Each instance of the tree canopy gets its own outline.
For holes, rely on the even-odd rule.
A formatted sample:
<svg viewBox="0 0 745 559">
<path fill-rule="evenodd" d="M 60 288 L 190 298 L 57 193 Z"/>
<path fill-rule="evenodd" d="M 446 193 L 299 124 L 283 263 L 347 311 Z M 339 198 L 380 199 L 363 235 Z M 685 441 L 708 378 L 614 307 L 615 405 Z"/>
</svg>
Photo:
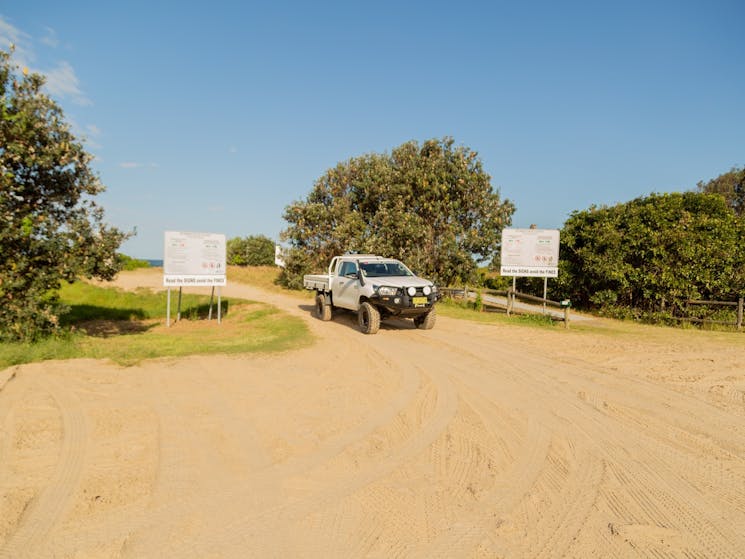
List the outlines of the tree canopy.
<svg viewBox="0 0 745 559">
<path fill-rule="evenodd" d="M 231 265 L 246 266 L 253 266 L 274 265 L 275 249 L 275 243 L 268 237 L 261 235 L 254 235 L 241 238 L 239 237 L 228 239 L 226 249 L 227 255 L 227 263 Z"/>
<path fill-rule="evenodd" d="M 121 266 L 116 251 L 128 235 L 103 223 L 103 209 L 92 198 L 105 189 L 90 167 L 91 157 L 71 132 L 60 107 L 41 90 L 45 79 L 40 75 L 19 70 L 11 61 L 11 52 L 0 51 L 0 211 L 2 218 L 0 229 L 0 339 L 33 339 L 56 328 L 62 308 L 55 293 L 63 280 L 72 281 L 80 276 L 111 279 Z"/>
<path fill-rule="evenodd" d="M 695 192 L 665 194 L 654 194 L 610 207 L 592 207 L 588 210 L 572 212 L 561 233 L 560 279 L 553 289 L 561 297 L 570 297 L 576 306 L 602 308 L 621 307 L 647 313 L 666 311 L 688 299 L 732 300 L 745 291 L 745 223 L 733 213 L 722 196 Z"/>
<path fill-rule="evenodd" d="M 422 145 L 415 141 L 406 142 L 388 154 L 369 154 L 355 157 L 328 170 L 316 182 L 307 199 L 288 205 L 283 216 L 289 225 L 281 237 L 291 244 L 283 277 L 285 284 L 298 287 L 304 272 L 325 270 L 332 256 L 349 252 L 372 253 L 400 259 L 417 272 L 445 284 L 473 278 L 478 263 L 489 259 L 498 248 L 502 228 L 510 224 L 514 206 L 509 200 L 503 200 L 491 184 L 491 178 L 484 170 L 477 153 L 466 147 L 455 146 L 452 138 L 426 140 Z"/>
<path fill-rule="evenodd" d="M 698 190 L 705 193 L 718 194 L 724 197 L 727 203 L 737 215 L 741 216 L 745 215 L 745 167 L 741 168 L 733 167 L 730 171 L 719 176 L 705 183 L 702 181 L 697 184 Z"/>
</svg>

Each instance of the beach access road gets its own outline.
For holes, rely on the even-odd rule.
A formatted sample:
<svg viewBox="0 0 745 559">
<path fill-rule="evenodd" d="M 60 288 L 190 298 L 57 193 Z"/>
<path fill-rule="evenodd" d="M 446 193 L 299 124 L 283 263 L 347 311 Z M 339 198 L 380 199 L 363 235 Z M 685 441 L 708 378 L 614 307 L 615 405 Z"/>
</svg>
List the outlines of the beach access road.
<svg viewBox="0 0 745 559">
<path fill-rule="evenodd" d="M 330 323 L 311 318 L 311 301 L 229 283 L 222 296 L 262 300 L 307 320 L 315 345 L 274 355 L 212 356 L 149 360 L 125 369 L 105 360 L 50 361 L 11 368 L 0 377 L 0 557 L 116 558 L 375 557 L 457 558 L 538 557 L 742 557 L 745 549 L 745 351 L 737 335 L 650 327 L 571 329 L 482 324 L 440 316 L 435 330 L 420 331 L 409 321 L 384 321 L 377 336 L 360 335 L 353 313 L 338 313 Z M 161 287 L 158 271 L 122 273 L 117 281 L 122 288 Z"/>
</svg>

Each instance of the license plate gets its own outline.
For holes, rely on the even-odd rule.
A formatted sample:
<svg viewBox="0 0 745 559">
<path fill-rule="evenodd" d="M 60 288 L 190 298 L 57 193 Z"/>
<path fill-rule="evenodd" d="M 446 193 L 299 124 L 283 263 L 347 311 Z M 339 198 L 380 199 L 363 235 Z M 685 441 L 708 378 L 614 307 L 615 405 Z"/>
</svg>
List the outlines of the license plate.
<svg viewBox="0 0 745 559">
<path fill-rule="evenodd" d="M 426 306 L 427 302 L 427 297 L 413 297 L 412 300 L 412 304 L 415 306 Z"/>
</svg>

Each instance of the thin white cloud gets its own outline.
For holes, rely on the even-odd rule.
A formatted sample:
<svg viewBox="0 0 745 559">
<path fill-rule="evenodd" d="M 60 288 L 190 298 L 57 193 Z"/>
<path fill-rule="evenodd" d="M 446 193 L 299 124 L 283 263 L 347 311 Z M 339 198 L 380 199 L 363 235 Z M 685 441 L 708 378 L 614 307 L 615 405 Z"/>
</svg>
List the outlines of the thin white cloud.
<svg viewBox="0 0 745 559">
<path fill-rule="evenodd" d="M 70 126 L 70 130 L 74 136 L 84 143 L 87 148 L 92 150 L 101 149 L 103 146 L 95 139 L 101 136 L 102 132 L 96 125 L 87 125 L 83 127 L 72 117 L 68 116 L 66 120 Z"/>
<path fill-rule="evenodd" d="M 50 47 L 55 48 L 59 45 L 59 40 L 55 30 L 49 27 L 45 27 L 45 35 L 39 40 L 44 44 Z"/>
<path fill-rule="evenodd" d="M 30 46 L 31 37 L 5 20 L 1 15 L 0 18 L 0 49 L 7 50 L 12 46 L 15 50 L 13 57 L 16 63 L 22 66 L 28 66 L 34 59 L 33 51 Z"/>
<path fill-rule="evenodd" d="M 45 72 L 47 78 L 46 83 L 46 87 L 51 94 L 69 98 L 79 105 L 91 105 L 92 103 L 85 95 L 80 88 L 79 81 L 72 66 L 67 61 L 62 61 L 55 69 Z"/>
<path fill-rule="evenodd" d="M 85 106 L 93 104 L 81 89 L 80 82 L 72 66 L 66 61 L 60 61 L 56 67 L 50 70 L 35 67 L 31 70 L 46 76 L 46 89 L 51 95 L 69 99 L 76 104 Z M 14 50 L 13 61 L 21 67 L 28 67 L 35 66 L 36 55 L 33 46 L 33 37 L 16 27 L 0 16 L 0 48 L 7 49 L 13 44 Z M 46 35 L 39 41 L 45 45 L 56 46 L 59 42 L 53 29 L 46 27 Z"/>
<path fill-rule="evenodd" d="M 120 168 L 129 169 L 133 169 L 144 168 L 146 167 L 150 169 L 156 169 L 160 166 L 156 163 L 152 163 L 146 164 L 139 162 L 121 162 L 119 165 Z"/>
</svg>

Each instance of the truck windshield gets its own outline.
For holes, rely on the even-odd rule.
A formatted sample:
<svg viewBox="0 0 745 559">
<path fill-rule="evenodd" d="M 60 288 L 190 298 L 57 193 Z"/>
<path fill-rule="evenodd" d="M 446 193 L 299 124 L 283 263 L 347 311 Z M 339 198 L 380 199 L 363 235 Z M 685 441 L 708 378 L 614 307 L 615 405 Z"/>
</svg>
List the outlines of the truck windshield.
<svg viewBox="0 0 745 559">
<path fill-rule="evenodd" d="M 412 272 L 401 263 L 396 261 L 390 261 L 388 262 L 361 262 L 360 266 L 362 270 L 367 277 L 382 277 L 405 276 L 413 276 Z"/>
</svg>

